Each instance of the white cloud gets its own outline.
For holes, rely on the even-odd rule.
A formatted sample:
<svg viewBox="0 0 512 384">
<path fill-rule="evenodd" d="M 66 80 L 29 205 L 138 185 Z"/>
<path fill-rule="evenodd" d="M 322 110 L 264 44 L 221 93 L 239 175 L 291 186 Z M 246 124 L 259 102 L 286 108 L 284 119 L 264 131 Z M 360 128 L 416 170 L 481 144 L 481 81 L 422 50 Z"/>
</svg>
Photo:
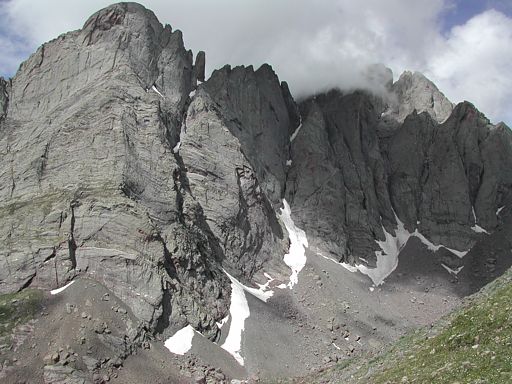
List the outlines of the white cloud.
<svg viewBox="0 0 512 384">
<path fill-rule="evenodd" d="M 494 10 L 489 10 L 473 18 L 463 25 L 453 28 L 441 46 L 438 53 L 429 60 L 426 74 L 435 80 L 440 89 L 444 90 L 447 96 L 457 101 L 466 99 L 472 102 L 487 115 L 495 119 L 502 119 L 512 123 L 512 19 Z"/>
<path fill-rule="evenodd" d="M 441 30 L 442 18 L 454 5 L 453 0 L 366 0 L 357 2 L 350 0 L 215 0 L 142 0 L 142 4 L 154 11 L 161 21 L 183 31 L 186 45 L 195 51 L 206 50 L 208 72 L 227 64 L 251 64 L 258 66 L 265 62 L 271 63 L 281 79 L 288 81 L 293 93 L 298 96 L 335 86 L 350 88 L 364 83 L 363 73 L 367 65 L 380 62 L 390 67 L 396 75 L 407 69 L 423 71 L 455 102 L 466 99 L 472 101 L 494 121 L 502 119 L 512 123 L 512 116 L 508 109 L 512 77 L 510 67 L 512 51 L 512 20 L 497 11 L 488 11 L 444 34 Z M 80 28 L 89 15 L 112 2 L 112 0 L 45 0 L 13 0 L 0 6 L 8 15 L 9 30 L 21 40 L 26 40 L 26 54 L 42 43 L 68 30 Z M 0 59 L 0 73 L 7 71 L 19 57 L 19 53 L 9 60 L 4 54 Z M 0 49 L 6 44 L 0 36 Z"/>
</svg>

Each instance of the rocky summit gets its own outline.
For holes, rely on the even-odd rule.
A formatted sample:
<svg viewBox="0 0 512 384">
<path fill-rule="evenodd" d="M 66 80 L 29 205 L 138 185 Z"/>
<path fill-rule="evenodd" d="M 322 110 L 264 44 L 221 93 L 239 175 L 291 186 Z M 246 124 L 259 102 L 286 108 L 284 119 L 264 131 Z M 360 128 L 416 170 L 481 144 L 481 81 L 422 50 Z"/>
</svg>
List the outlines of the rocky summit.
<svg viewBox="0 0 512 384">
<path fill-rule="evenodd" d="M 185 49 L 181 32 L 161 23 L 151 11 L 136 3 L 118 3 L 95 13 L 78 29 L 44 44 L 22 64 L 13 79 L 0 79 L 0 267 L 1 317 L 0 376 L 2 382 L 87 383 L 224 383 L 259 382 L 302 376 L 357 356 L 369 359 L 408 331 L 435 322 L 512 265 L 512 132 L 504 123 L 494 125 L 468 101 L 455 105 L 423 74 L 404 72 L 395 83 L 389 70 L 383 70 L 382 91 L 335 89 L 296 101 L 270 65 L 220 68 L 205 79 L 206 54 Z"/>
</svg>

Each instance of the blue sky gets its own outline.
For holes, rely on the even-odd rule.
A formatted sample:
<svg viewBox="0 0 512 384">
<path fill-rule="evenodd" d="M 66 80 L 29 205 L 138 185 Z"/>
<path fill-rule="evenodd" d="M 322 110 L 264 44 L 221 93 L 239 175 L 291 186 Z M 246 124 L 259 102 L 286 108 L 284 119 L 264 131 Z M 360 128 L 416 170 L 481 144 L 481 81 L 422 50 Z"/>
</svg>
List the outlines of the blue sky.
<svg viewBox="0 0 512 384">
<path fill-rule="evenodd" d="M 490 9 L 494 9 L 512 18 L 512 0 L 458 0 L 453 1 L 453 5 L 449 6 L 446 11 L 442 16 L 442 25 L 444 31 L 448 31 L 455 25 L 461 25 L 465 23 L 474 16 Z"/>
<path fill-rule="evenodd" d="M 182 30 L 187 47 L 194 51 L 205 50 L 207 59 L 207 73 L 226 64 L 252 64 L 256 66 L 268 61 L 282 79 L 288 81 L 295 96 L 301 96 L 332 87 L 347 89 L 366 85 L 365 69 L 373 63 L 383 63 L 393 70 L 395 79 L 405 70 L 421 71 L 431 79 L 454 102 L 470 100 L 494 122 L 502 120 L 511 125 L 512 118 L 512 0 L 315 0 L 139 0 L 147 7 L 153 10 L 160 20 Z M 67 31 L 80 28 L 91 14 L 116 0 L 0 0 L 0 76 L 9 77 L 14 75 L 19 65 L 41 44 Z"/>
</svg>

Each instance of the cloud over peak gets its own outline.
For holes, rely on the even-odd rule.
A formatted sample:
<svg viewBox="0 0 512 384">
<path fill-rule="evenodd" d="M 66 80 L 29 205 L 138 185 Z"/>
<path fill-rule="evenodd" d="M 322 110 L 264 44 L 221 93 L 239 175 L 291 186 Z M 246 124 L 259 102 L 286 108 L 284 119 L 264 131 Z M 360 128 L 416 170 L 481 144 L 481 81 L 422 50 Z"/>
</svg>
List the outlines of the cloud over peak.
<svg viewBox="0 0 512 384">
<path fill-rule="evenodd" d="M 195 51 L 206 50 L 208 73 L 226 64 L 237 65 L 241 64 L 258 66 L 266 62 L 270 63 L 281 79 L 287 81 L 293 94 L 299 97 L 335 87 L 346 89 L 375 86 L 368 83 L 368 67 L 376 63 L 383 63 L 393 70 L 396 77 L 406 69 L 425 73 L 454 103 L 466 99 L 472 101 L 494 121 L 503 120 L 512 123 L 512 112 L 509 107 L 512 94 L 512 18 L 491 8 L 474 16 L 461 25 L 449 25 L 446 18 L 454 8 L 463 6 L 455 0 L 367 0 L 356 2 L 349 0 L 244 0 L 235 2 L 230 0 L 146 0 L 140 2 L 154 11 L 162 23 L 167 23 L 183 31 L 186 45 Z M 81 27 L 88 16 L 100 8 L 110 4 L 112 0 L 48 0 L 44 2 L 32 0 L 13 0 L 0 3 L 0 17 L 6 21 L 0 29 L 0 74 L 12 74 L 22 58 L 26 58 L 37 46 L 63 32 Z"/>
</svg>

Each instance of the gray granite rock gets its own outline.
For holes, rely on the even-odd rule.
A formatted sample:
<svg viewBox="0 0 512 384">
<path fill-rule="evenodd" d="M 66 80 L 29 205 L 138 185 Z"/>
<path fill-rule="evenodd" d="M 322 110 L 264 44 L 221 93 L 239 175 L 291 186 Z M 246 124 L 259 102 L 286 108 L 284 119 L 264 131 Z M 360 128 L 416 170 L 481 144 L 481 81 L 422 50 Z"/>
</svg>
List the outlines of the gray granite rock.
<svg viewBox="0 0 512 384">
<path fill-rule="evenodd" d="M 7 109 L 9 97 L 8 93 L 9 87 L 9 83 L 6 81 L 1 77 L 0 78 L 0 121 L 4 118 Z"/>
<path fill-rule="evenodd" d="M 206 63 L 205 58 L 205 52 L 203 51 L 199 51 L 196 56 L 195 62 L 194 66 L 195 76 L 198 81 L 204 82 L 205 80 L 205 67 Z"/>
<path fill-rule="evenodd" d="M 303 118 L 302 127 L 292 144 L 292 162 L 286 191 L 292 206 L 292 211 L 299 219 L 300 224 L 312 238 L 312 242 L 321 248 L 321 243 L 326 242 L 328 251 L 339 259 L 353 262 L 363 257 L 371 261 L 377 248 L 375 238 L 384 240 L 383 225 L 390 230 L 395 223 L 387 188 L 387 178 L 376 132 L 377 115 L 371 102 L 371 98 L 366 93 L 360 92 L 345 95 L 336 90 L 304 101 L 300 106 Z"/>
<path fill-rule="evenodd" d="M 75 369 L 69 366 L 61 365 L 45 365 L 43 369 L 43 379 L 45 384 L 92 384 L 92 382 L 84 372 Z"/>
<path fill-rule="evenodd" d="M 295 224 L 306 231 L 312 250 L 329 252 L 341 261 L 375 263 L 376 241 L 385 239 L 384 230 L 394 235 L 398 216 L 410 232 L 417 229 L 435 243 L 464 251 L 479 238 L 470 228 L 476 224 L 492 231 L 497 225 L 496 210 L 512 199 L 512 135 L 505 125 L 494 126 L 468 102 L 455 107 L 423 75 L 406 73 L 393 85 L 390 71 L 379 65 L 368 75 L 384 85 L 382 94 L 326 92 L 296 104 L 285 82 L 281 83 L 270 66 L 219 68 L 204 84 L 204 53 L 198 54 L 194 65 L 192 52 L 185 49 L 181 33 L 159 23 L 154 14 L 136 3 L 119 3 L 103 9 L 91 17 L 81 30 L 71 32 L 43 45 L 22 66 L 11 82 L 0 81 L 0 244 L 0 292 L 16 291 L 29 285 L 49 289 L 61 286 L 78 274 L 93 278 L 108 287 L 141 320 L 136 329 L 169 335 L 189 323 L 211 340 L 218 337 L 217 321 L 227 316 L 230 297 L 230 283 L 225 270 L 248 285 L 266 282 L 265 271 L 279 282 L 291 273 L 281 260 L 289 247 L 288 235 L 277 215 L 284 197 L 290 203 Z M 121 341 L 105 335 L 105 342 L 125 348 Z"/>
<path fill-rule="evenodd" d="M 249 75 L 266 103 L 254 117 L 245 118 L 247 133 L 242 144 L 233 132 L 232 112 L 216 103 L 251 102 L 245 99 L 213 99 L 206 92 L 189 106 L 195 81 L 192 53 L 184 48 L 181 33 L 159 23 L 153 13 L 134 3 L 120 3 L 99 11 L 86 22 L 83 29 L 63 35 L 44 45 L 24 63 L 12 81 L 12 91 L 0 137 L 0 215 L 3 221 L 0 238 L 3 245 L 0 256 L 0 291 L 12 291 L 31 285 L 49 289 L 60 286 L 77 274 L 83 274 L 101 282 L 111 289 L 150 330 L 169 334 L 189 323 L 209 338 L 217 336 L 216 322 L 228 314 L 230 283 L 222 268 L 250 284 L 252 278 L 263 281 L 262 271 L 265 264 L 273 265 L 278 273 L 286 268 L 281 261 L 286 249 L 287 239 L 261 184 L 275 191 L 274 202 L 279 201 L 284 180 L 285 155 L 277 153 L 288 146 L 288 116 L 277 76 L 266 67 Z M 264 123 L 279 140 L 279 145 L 271 148 L 272 173 L 266 171 L 266 163 L 244 154 L 257 135 L 248 131 Z M 182 128 L 188 125 L 191 129 L 183 138 L 181 153 L 173 150 L 179 142 Z M 210 157 L 195 148 L 198 144 L 215 151 L 225 148 L 224 154 L 214 151 Z M 211 136 L 222 139 L 217 148 L 208 135 L 208 125 Z M 208 197 L 204 193 L 202 177 L 209 182 Z M 216 89 L 215 85 L 205 85 L 205 89 Z"/>
<path fill-rule="evenodd" d="M 390 175 L 390 192 L 395 210 L 410 231 L 418 227 L 420 231 L 436 243 L 446 244 L 456 249 L 468 249 L 474 242 L 474 233 L 470 228 L 476 224 L 488 230 L 493 230 L 497 226 L 496 210 L 503 205 L 510 193 L 511 178 L 508 168 L 512 159 L 509 154 L 512 149 L 509 130 L 503 126 L 494 127 L 488 120 L 469 103 L 465 102 L 458 105 L 445 123 L 438 126 L 426 113 L 410 115 L 394 136 L 389 147 Z"/>
<path fill-rule="evenodd" d="M 284 274 L 289 273 L 282 269 L 282 257 L 287 252 L 285 235 L 277 218 L 275 209 L 261 187 L 254 167 L 245 155 L 246 149 L 241 142 L 230 129 L 239 129 L 238 125 L 233 128 L 231 112 L 218 106 L 213 97 L 209 94 L 210 80 L 200 87 L 188 108 L 181 137 L 179 156 L 186 166 L 188 184 L 191 193 L 203 209 L 206 221 L 214 236 L 218 239 L 229 268 L 242 274 L 244 280 L 249 280 L 256 272 L 260 272 L 258 280 L 262 283 L 267 282 L 263 275 L 263 267 L 266 263 L 275 272 L 281 270 Z M 276 124 L 268 127 L 270 132 L 279 128 Z M 250 133 L 251 127 L 240 127 Z M 237 102 L 232 95 L 232 101 Z"/>
<path fill-rule="evenodd" d="M 439 123 L 444 122 L 450 115 L 453 109 L 453 104 L 439 90 L 436 85 L 419 72 L 415 72 L 405 71 L 395 83 L 391 87 L 392 93 L 398 98 L 392 104 L 390 112 L 401 122 L 415 110 L 419 113 L 426 112 L 431 115 L 433 119 Z"/>
<path fill-rule="evenodd" d="M 479 237 L 472 228 L 477 225 L 491 232 L 497 225 L 496 210 L 505 204 L 510 193 L 511 132 L 505 125 L 494 126 L 467 101 L 458 105 L 443 124 L 438 124 L 434 109 L 417 114 L 414 108 L 402 123 L 396 119 L 394 125 L 382 121 L 390 117 L 382 113 L 386 108 L 386 101 L 364 92 L 345 94 L 335 91 L 309 98 L 301 103 L 302 128 L 291 146 L 292 164 L 288 174 L 286 194 L 292 205 L 292 211 L 308 234 L 312 245 L 342 261 L 357 262 L 361 257 L 373 263 L 377 240 L 384 240 L 383 229 L 392 234 L 397 226 L 395 213 L 411 233 L 417 230 L 431 242 L 464 252 L 474 245 Z"/>
<path fill-rule="evenodd" d="M 286 86 L 281 87 L 277 76 L 269 65 L 265 64 L 255 71 L 251 67 L 234 67 L 226 66 L 219 70 L 215 71 L 205 85 L 206 90 L 218 105 L 230 131 L 240 142 L 243 154 L 253 166 L 257 177 L 264 192 L 272 204 L 278 205 L 283 195 L 286 177 L 286 165 L 290 135 L 298 119 L 296 112 L 291 106 L 288 90 Z"/>
</svg>

